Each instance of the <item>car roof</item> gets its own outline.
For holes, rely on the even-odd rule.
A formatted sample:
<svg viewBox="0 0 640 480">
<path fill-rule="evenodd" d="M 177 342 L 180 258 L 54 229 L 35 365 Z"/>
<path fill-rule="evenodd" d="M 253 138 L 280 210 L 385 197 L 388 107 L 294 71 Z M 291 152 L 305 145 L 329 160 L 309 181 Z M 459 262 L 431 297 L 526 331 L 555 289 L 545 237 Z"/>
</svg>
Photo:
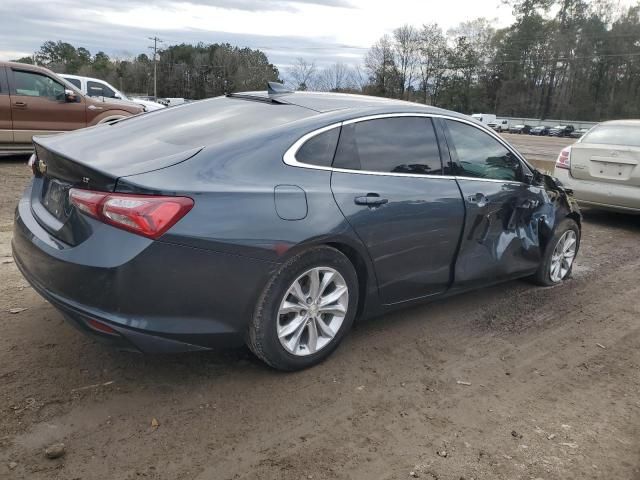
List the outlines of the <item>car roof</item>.
<svg viewBox="0 0 640 480">
<path fill-rule="evenodd" d="M 626 119 L 624 120 L 616 120 L 608 121 L 600 123 L 600 125 L 622 126 L 640 126 L 640 120 L 638 119 Z"/>
<path fill-rule="evenodd" d="M 54 73 L 45 67 L 40 66 L 31 64 L 16 62 L 10 62 L 0 61 L 0 67 L 18 68 L 23 70 L 42 71 L 46 71 L 52 73 Z"/>
<path fill-rule="evenodd" d="M 270 94 L 266 91 L 252 91 L 235 93 L 228 95 L 234 98 L 240 98 L 294 105 L 321 113 L 347 109 L 352 110 L 369 110 L 376 107 L 386 110 L 390 108 L 400 111 L 413 111 L 417 109 L 426 113 L 441 113 L 445 110 L 406 101 L 381 97 L 354 94 L 325 92 L 295 92 L 276 94 Z"/>
</svg>

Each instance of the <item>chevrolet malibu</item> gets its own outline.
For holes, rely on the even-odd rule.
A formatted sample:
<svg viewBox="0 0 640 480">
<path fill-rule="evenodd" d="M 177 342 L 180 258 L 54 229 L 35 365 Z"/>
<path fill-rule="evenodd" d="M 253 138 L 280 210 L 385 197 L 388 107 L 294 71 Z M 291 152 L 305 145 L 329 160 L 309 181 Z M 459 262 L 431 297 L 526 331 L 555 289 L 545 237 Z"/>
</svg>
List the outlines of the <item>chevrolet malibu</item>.
<svg viewBox="0 0 640 480">
<path fill-rule="evenodd" d="M 33 287 L 79 329 L 120 348 L 144 352 L 194 351 L 247 344 L 258 357 L 277 369 L 294 370 L 317 364 L 333 352 L 356 319 L 382 314 L 393 309 L 520 277 L 530 277 L 543 286 L 559 285 L 569 277 L 579 245 L 581 216 L 575 202 L 558 181 L 535 170 L 518 152 L 490 129 L 461 114 L 399 101 L 362 96 L 289 92 L 274 84 L 269 91 L 233 94 L 58 136 L 35 138 L 34 176 L 17 207 L 13 244 L 15 262 Z"/>
</svg>

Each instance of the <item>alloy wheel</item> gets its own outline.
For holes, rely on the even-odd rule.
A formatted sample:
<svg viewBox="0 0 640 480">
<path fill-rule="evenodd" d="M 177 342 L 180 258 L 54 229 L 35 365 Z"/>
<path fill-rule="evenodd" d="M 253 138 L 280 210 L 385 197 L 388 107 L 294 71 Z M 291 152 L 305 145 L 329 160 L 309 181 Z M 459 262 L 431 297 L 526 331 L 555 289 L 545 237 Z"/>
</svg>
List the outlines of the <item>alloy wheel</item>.
<svg viewBox="0 0 640 480">
<path fill-rule="evenodd" d="M 560 282 L 565 278 L 571 269 L 576 254 L 577 242 L 577 238 L 576 233 L 572 230 L 567 230 L 561 237 L 555 247 L 552 255 L 550 267 L 550 277 L 553 282 Z"/>
<path fill-rule="evenodd" d="M 296 279 L 285 293 L 280 305 L 277 322 L 277 334 L 281 344 L 288 353 L 298 356 L 305 356 L 313 354 L 323 349 L 331 342 L 338 332 L 346 316 L 349 302 L 349 293 L 347 285 L 342 275 L 335 269 L 328 267 L 316 267 L 305 272 Z"/>
</svg>

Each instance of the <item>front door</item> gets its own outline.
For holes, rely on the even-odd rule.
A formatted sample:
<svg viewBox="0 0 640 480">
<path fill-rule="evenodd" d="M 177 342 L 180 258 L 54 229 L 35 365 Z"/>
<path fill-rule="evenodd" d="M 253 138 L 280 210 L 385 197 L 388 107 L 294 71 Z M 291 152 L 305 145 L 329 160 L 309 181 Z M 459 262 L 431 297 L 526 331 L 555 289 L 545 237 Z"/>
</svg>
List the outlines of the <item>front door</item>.
<svg viewBox="0 0 640 480">
<path fill-rule="evenodd" d="M 63 84 L 44 74 L 37 72 L 12 68 L 8 70 L 12 86 L 11 91 L 11 104 L 15 142 L 30 144 L 32 135 L 51 133 L 78 129 L 86 126 L 85 100 L 78 95 L 76 102 L 66 102 L 65 97 L 65 88 Z"/>
<path fill-rule="evenodd" d="M 534 272 L 538 267 L 541 257 L 538 227 L 548 201 L 545 189 L 530 184 L 531 172 L 518 157 L 489 133 L 473 125 L 455 120 L 443 120 L 451 155 L 452 166 L 465 203 L 466 220 L 458 257 L 455 268 L 455 285 L 464 288 L 485 284 Z"/>
<path fill-rule="evenodd" d="M 463 223 L 464 209 L 455 179 L 442 177 L 442 167 L 438 145 L 431 119 L 424 117 L 390 117 L 343 124 L 334 161 L 331 185 L 336 202 L 348 221 L 367 248 L 375 268 L 379 292 L 383 303 L 390 304 L 441 293 L 449 287 L 452 276 L 452 266 Z"/>
</svg>

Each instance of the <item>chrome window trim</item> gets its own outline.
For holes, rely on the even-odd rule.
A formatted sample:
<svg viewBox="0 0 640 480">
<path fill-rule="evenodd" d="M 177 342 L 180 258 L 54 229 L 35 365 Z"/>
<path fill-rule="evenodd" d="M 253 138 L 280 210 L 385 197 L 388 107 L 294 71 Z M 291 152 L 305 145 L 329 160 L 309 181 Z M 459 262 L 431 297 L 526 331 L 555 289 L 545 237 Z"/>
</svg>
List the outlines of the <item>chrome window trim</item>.
<svg viewBox="0 0 640 480">
<path fill-rule="evenodd" d="M 329 130 L 351 124 L 367 121 L 388 118 L 411 117 L 437 118 L 455 121 L 469 125 L 489 135 L 496 140 L 506 149 L 522 162 L 527 168 L 532 169 L 527 161 L 495 132 L 487 129 L 480 128 L 475 121 L 463 119 L 448 115 L 425 113 L 400 112 L 396 113 L 390 113 L 370 115 L 337 122 L 310 132 L 304 135 L 288 148 L 283 157 L 284 163 L 290 166 L 317 170 L 332 171 L 344 173 L 400 177 L 434 178 L 443 179 L 469 180 L 522 185 L 528 184 L 518 181 L 480 178 L 476 177 L 418 174 L 346 169 L 316 165 L 300 162 L 295 157 L 296 153 L 305 142 L 314 137 Z"/>
</svg>

